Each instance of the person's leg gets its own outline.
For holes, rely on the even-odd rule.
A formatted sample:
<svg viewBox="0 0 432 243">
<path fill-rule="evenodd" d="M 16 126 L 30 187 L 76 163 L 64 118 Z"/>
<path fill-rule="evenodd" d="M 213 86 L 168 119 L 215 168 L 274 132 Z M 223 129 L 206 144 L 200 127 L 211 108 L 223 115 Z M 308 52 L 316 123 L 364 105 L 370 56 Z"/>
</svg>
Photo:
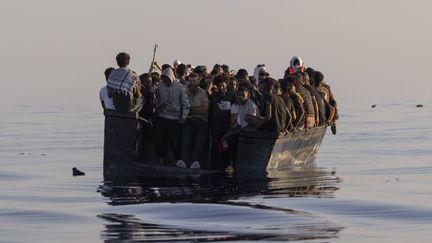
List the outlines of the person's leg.
<svg viewBox="0 0 432 243">
<path fill-rule="evenodd" d="M 166 120 L 169 121 L 168 126 L 165 128 L 167 133 L 170 144 L 171 149 L 175 160 L 177 161 L 180 160 L 180 136 L 181 126 L 178 122 L 177 120 Z"/>
<path fill-rule="evenodd" d="M 191 161 L 191 153 L 193 149 L 193 135 L 194 131 L 193 122 L 191 119 L 187 119 L 185 124 L 182 126 L 181 141 L 181 159 L 186 163 L 189 165 L 195 161 Z"/>
<path fill-rule="evenodd" d="M 208 136 L 208 126 L 207 122 L 201 120 L 197 120 L 196 119 L 194 128 L 195 132 L 195 136 L 192 151 L 192 155 L 191 159 L 192 163 L 196 161 L 203 162 L 199 160 L 201 159 L 207 144 Z"/>
<path fill-rule="evenodd" d="M 210 169 L 215 170 L 217 167 L 217 165 L 220 160 L 220 154 L 218 150 L 218 145 L 220 137 L 218 139 L 218 131 L 217 127 L 212 126 L 210 129 L 211 146 L 210 151 Z"/>
<path fill-rule="evenodd" d="M 159 158 L 160 159 L 165 157 L 166 153 L 165 154 L 166 148 L 166 139 L 168 126 L 167 128 L 166 123 L 166 119 L 164 118 L 158 117 L 156 118 L 155 131 L 155 144 L 156 152 Z"/>
</svg>

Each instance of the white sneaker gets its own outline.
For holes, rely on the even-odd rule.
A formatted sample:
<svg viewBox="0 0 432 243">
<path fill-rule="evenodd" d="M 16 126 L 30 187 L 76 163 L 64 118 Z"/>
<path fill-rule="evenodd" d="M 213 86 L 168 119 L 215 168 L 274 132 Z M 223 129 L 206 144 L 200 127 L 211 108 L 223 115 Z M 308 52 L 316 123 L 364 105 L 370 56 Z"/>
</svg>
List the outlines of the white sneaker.
<svg viewBox="0 0 432 243">
<path fill-rule="evenodd" d="M 176 167 L 181 168 L 186 168 L 187 166 L 185 162 L 181 160 L 178 160 L 176 164 Z"/>
<path fill-rule="evenodd" d="M 197 161 L 196 161 L 192 163 L 190 167 L 190 168 L 195 169 L 200 169 L 200 163 Z"/>
</svg>

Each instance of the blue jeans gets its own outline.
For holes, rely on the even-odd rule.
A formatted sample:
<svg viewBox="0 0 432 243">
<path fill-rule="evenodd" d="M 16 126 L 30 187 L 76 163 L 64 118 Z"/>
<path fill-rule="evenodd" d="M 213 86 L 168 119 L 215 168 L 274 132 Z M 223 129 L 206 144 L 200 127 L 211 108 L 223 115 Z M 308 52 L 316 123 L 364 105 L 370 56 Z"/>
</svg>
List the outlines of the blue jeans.
<svg viewBox="0 0 432 243">
<path fill-rule="evenodd" d="M 208 126 L 207 122 L 197 118 L 188 118 L 182 128 L 182 133 L 181 156 L 182 160 L 187 163 L 189 167 L 193 162 L 201 160 L 208 142 Z"/>
</svg>

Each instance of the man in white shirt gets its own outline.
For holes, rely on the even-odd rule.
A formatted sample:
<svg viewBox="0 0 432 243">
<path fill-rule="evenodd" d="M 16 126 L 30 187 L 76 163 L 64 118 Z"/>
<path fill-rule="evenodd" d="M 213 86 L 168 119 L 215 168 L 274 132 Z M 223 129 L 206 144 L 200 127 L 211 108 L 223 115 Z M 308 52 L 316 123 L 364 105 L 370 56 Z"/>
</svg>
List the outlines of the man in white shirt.
<svg viewBox="0 0 432 243">
<path fill-rule="evenodd" d="M 99 93 L 99 97 L 103 108 L 106 109 L 115 110 L 113 103 L 112 95 L 110 93 L 109 89 L 107 85 L 103 86 L 105 87 L 102 87 Z M 114 69 L 113 67 L 109 67 L 104 71 L 106 81 L 108 81 L 108 78 L 111 73 Z"/>
<path fill-rule="evenodd" d="M 258 108 L 255 103 L 251 100 L 249 98 L 249 90 L 245 88 L 242 87 L 237 91 L 236 96 L 236 102 L 231 108 L 231 125 L 232 127 L 239 126 L 243 128 L 248 126 L 247 117 L 248 115 L 253 116 L 257 116 L 258 114 Z"/>
</svg>

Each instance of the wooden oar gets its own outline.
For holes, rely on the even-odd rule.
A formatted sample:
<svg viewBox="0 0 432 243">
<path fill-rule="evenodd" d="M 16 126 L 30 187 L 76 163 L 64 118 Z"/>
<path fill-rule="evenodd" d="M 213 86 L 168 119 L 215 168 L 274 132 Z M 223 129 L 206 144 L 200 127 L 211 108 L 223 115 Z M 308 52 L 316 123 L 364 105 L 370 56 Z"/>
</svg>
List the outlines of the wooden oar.
<svg viewBox="0 0 432 243">
<path fill-rule="evenodd" d="M 153 56 L 150 66 L 149 71 L 149 73 L 152 71 L 153 65 L 155 58 L 156 51 L 158 47 L 158 46 L 157 42 L 154 47 Z"/>
</svg>

